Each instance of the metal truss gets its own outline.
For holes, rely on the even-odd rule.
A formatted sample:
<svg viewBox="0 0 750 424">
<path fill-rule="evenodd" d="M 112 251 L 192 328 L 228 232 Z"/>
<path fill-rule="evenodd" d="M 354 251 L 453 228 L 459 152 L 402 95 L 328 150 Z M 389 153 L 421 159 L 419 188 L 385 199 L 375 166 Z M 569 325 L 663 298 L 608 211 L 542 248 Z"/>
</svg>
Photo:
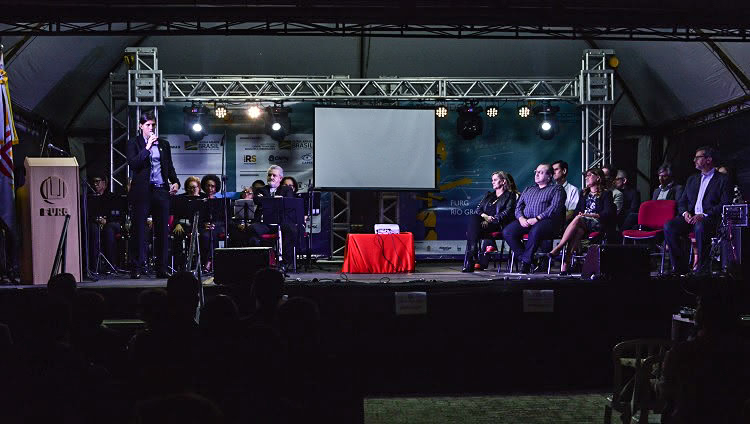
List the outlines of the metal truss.
<svg viewBox="0 0 750 424">
<path fill-rule="evenodd" d="M 331 256 L 343 257 L 346 246 L 347 238 L 351 228 L 350 192 L 331 192 L 331 217 L 332 221 L 331 232 Z"/>
<path fill-rule="evenodd" d="M 582 141 L 581 164 L 583 170 L 606 163 L 612 163 L 612 155 L 611 144 L 612 138 L 610 114 L 614 101 L 614 71 L 607 66 L 607 58 L 615 53 L 611 49 L 589 49 L 583 51 L 582 66 L 579 78 L 580 92 L 579 103 L 582 107 L 581 132 Z"/>
<path fill-rule="evenodd" d="M 399 204 L 400 196 L 398 192 L 380 192 L 378 197 L 379 209 L 379 223 L 383 223 L 400 224 L 400 211 Z"/>
<path fill-rule="evenodd" d="M 67 22 L 60 20 L 40 22 L 0 22 L 0 36 L 10 36 L 29 35 L 33 36 L 136 35 L 224 35 L 317 36 L 356 37 L 363 36 L 381 38 L 449 38 L 472 39 L 541 39 L 574 40 L 588 39 L 599 40 L 658 41 L 703 42 L 710 40 L 717 42 L 742 42 L 750 40 L 750 29 L 695 26 L 674 26 L 658 27 L 636 26 L 611 26 L 605 27 L 529 25 L 413 24 L 369 24 L 341 22 L 331 23 L 279 18 L 255 22 L 240 21 L 190 22 L 139 22 L 118 20 L 91 22 Z"/>
<path fill-rule="evenodd" d="M 126 189 L 129 173 L 129 169 L 126 158 L 125 147 L 130 135 L 130 127 L 129 123 L 130 119 L 127 100 L 128 96 L 128 89 L 127 76 L 123 74 L 110 73 L 110 80 L 110 169 L 110 180 L 109 187 L 111 192 L 115 192 L 117 188 L 124 191 Z"/>
<path fill-rule="evenodd" d="M 280 78 L 247 76 L 168 76 L 164 78 L 164 101 L 235 101 L 328 100 L 446 100 L 457 99 L 541 100 L 578 101 L 578 79 L 548 78 L 394 78 L 352 79 L 345 77 L 284 77 Z"/>
</svg>

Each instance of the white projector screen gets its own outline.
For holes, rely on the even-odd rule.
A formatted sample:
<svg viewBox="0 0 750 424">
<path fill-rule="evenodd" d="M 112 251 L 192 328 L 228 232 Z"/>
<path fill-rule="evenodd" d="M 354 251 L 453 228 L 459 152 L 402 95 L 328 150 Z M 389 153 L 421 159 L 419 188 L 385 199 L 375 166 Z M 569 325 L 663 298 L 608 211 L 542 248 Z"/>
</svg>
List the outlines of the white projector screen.
<svg viewBox="0 0 750 424">
<path fill-rule="evenodd" d="M 434 190 L 436 186 L 436 140 L 435 113 L 433 109 L 316 107 L 315 111 L 314 150 L 314 183 L 317 189 L 332 190 L 357 189 L 384 190 Z"/>
</svg>

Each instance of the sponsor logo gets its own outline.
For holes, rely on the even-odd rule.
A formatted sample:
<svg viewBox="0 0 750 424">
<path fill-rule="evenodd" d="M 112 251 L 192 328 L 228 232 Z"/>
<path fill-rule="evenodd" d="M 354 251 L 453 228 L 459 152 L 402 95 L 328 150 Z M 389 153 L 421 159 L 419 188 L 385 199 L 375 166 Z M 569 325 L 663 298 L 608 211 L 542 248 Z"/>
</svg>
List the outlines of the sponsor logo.
<svg viewBox="0 0 750 424">
<path fill-rule="evenodd" d="M 199 148 L 200 143 L 198 141 L 186 140 L 184 143 L 184 149 L 187 150 L 197 151 Z"/>
<path fill-rule="evenodd" d="M 312 141 L 308 140 L 302 140 L 300 141 L 293 141 L 292 144 L 292 148 L 297 149 L 312 149 L 313 145 Z"/>
<path fill-rule="evenodd" d="M 257 156 L 255 155 L 244 155 L 243 158 L 243 163 L 248 164 L 253 164 L 257 162 Z"/>
<path fill-rule="evenodd" d="M 311 164 L 313 161 L 313 154 L 311 153 L 307 153 L 302 156 L 302 162 L 305 164 Z"/>
<path fill-rule="evenodd" d="M 57 176 L 51 176 L 41 182 L 40 189 L 40 193 L 43 201 L 49 204 L 53 204 L 57 201 L 65 199 L 66 193 L 66 189 L 65 182 Z"/>
<path fill-rule="evenodd" d="M 68 215 L 68 211 L 67 208 L 40 208 L 40 216 L 64 216 Z"/>
<path fill-rule="evenodd" d="M 289 156 L 273 155 L 269 155 L 268 160 L 271 163 L 288 163 L 290 159 Z"/>
<path fill-rule="evenodd" d="M 439 249 L 443 251 L 448 251 L 452 250 L 452 247 L 450 246 L 440 246 Z"/>
</svg>

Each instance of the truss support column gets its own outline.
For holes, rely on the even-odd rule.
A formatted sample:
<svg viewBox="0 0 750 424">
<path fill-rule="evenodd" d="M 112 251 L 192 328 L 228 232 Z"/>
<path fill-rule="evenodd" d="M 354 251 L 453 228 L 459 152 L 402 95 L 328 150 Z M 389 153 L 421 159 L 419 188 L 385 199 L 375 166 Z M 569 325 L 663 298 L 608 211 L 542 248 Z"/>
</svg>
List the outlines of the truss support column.
<svg viewBox="0 0 750 424">
<path fill-rule="evenodd" d="M 331 240 L 331 256 L 343 257 L 346 244 L 347 236 L 350 232 L 351 226 L 350 192 L 332 192 L 331 209 L 331 214 L 332 220 L 331 231 L 332 235 Z"/>
<path fill-rule="evenodd" d="M 400 220 L 400 205 L 399 201 L 400 197 L 398 192 L 380 192 L 378 197 L 379 203 L 379 223 L 399 224 Z"/>
<path fill-rule="evenodd" d="M 581 166 L 584 171 L 594 166 L 600 166 L 604 163 L 611 163 L 613 159 L 611 149 L 612 138 L 610 117 L 614 102 L 614 71 L 607 66 L 608 57 L 614 55 L 614 50 L 608 49 L 588 49 L 583 51 L 582 65 L 578 83 L 579 89 L 579 102 L 582 114 L 581 125 L 581 141 L 582 145 Z M 582 181 L 582 186 L 586 182 Z"/>
</svg>

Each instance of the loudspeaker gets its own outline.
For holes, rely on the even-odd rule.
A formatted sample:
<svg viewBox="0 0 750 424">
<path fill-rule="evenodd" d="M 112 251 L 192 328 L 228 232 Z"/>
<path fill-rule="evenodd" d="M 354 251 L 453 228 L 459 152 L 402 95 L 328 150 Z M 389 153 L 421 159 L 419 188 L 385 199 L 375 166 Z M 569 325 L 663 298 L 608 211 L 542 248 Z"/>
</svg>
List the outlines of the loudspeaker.
<svg viewBox="0 0 750 424">
<path fill-rule="evenodd" d="M 625 277 L 631 279 L 644 278 L 648 278 L 650 274 L 649 270 L 650 266 L 649 255 L 647 246 L 637 245 L 603 244 L 605 245 L 594 245 L 590 246 L 583 265 L 582 274 L 582 279 L 590 279 L 593 277 L 600 277 L 610 279 L 621 278 Z"/>
<path fill-rule="evenodd" d="M 214 283 L 218 285 L 228 285 L 245 284 L 249 285 L 255 273 L 260 269 L 268 267 L 273 264 L 274 252 L 271 247 L 241 247 L 237 248 L 218 248 L 214 250 Z"/>
<path fill-rule="evenodd" d="M 722 269 L 737 278 L 741 278 L 750 276 L 750 258 L 743 259 L 743 254 L 746 253 L 750 254 L 750 227 L 733 227 L 731 231 L 727 230 L 726 234 L 721 243 L 721 251 Z"/>
</svg>

